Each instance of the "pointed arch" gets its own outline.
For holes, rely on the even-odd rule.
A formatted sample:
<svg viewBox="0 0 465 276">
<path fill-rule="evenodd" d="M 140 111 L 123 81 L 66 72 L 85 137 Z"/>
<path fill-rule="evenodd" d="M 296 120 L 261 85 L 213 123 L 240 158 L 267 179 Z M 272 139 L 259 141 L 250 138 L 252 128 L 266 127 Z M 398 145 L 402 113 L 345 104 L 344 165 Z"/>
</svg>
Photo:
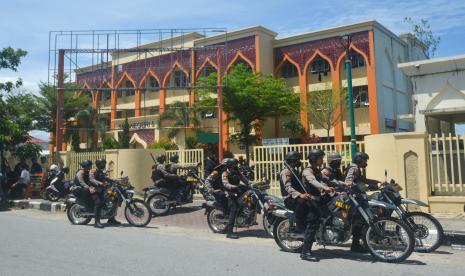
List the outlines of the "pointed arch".
<svg viewBox="0 0 465 276">
<path fill-rule="evenodd" d="M 291 58 L 286 54 L 284 54 L 284 56 L 282 60 L 275 69 L 274 72 L 274 76 L 277 77 L 278 77 L 278 75 L 282 66 L 286 63 L 286 61 L 292 64 L 297 68 L 299 76 L 301 75 L 301 72 L 299 64 Z"/>
<path fill-rule="evenodd" d="M 240 59 L 244 60 L 250 67 L 252 70 L 252 72 L 255 72 L 255 67 L 251 61 L 247 58 L 245 56 L 241 51 L 238 51 L 235 56 L 232 60 L 227 66 L 226 68 L 226 72 L 230 72 L 229 71 L 234 64 Z"/>
<path fill-rule="evenodd" d="M 318 49 L 317 49 L 311 57 L 312 58 L 308 59 L 304 66 L 303 74 L 307 75 L 308 73 L 308 68 L 311 64 L 318 56 L 320 57 L 329 63 L 331 72 L 334 72 L 334 67 L 333 63 L 329 57 L 324 54 Z"/>
<path fill-rule="evenodd" d="M 139 85 L 140 87 L 144 87 L 147 78 L 152 77 L 160 84 L 160 79 L 156 73 L 151 69 L 149 69 L 144 75 L 141 80 Z"/>
<path fill-rule="evenodd" d="M 196 72 L 195 75 L 196 78 L 199 77 L 200 74 L 206 65 L 208 64 L 213 67 L 218 71 L 218 66 L 212 62 L 210 58 L 208 56 L 203 63 Z"/>
<path fill-rule="evenodd" d="M 177 61 L 175 61 L 172 67 L 166 74 L 163 79 L 162 87 L 166 87 L 167 81 L 169 81 L 170 78 L 172 74 L 175 70 L 176 69 L 181 70 L 188 78 L 189 76 L 189 74 L 187 70 L 183 68 L 183 66 Z"/>
<path fill-rule="evenodd" d="M 125 71 L 122 75 L 118 81 L 116 85 L 116 87 L 120 87 L 120 86 L 125 79 L 127 78 L 132 84 L 134 88 L 138 87 L 135 85 L 137 84 L 135 80 Z"/>
<path fill-rule="evenodd" d="M 352 44 L 349 46 L 349 50 L 353 50 L 355 52 L 359 54 L 364 58 L 365 62 L 368 66 L 371 66 L 370 60 L 366 54 L 362 51 Z M 337 68 L 340 68 L 341 63 L 344 58 L 346 54 L 344 51 L 339 57 L 336 64 Z"/>
</svg>

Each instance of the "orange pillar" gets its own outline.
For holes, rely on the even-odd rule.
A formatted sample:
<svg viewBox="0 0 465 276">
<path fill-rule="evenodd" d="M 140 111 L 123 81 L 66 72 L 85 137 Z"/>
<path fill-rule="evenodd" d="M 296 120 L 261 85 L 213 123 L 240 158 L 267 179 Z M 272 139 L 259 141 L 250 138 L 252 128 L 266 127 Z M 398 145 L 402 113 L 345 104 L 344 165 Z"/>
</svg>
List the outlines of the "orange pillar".
<svg viewBox="0 0 465 276">
<path fill-rule="evenodd" d="M 135 102 L 135 117 L 140 117 L 142 115 L 141 108 L 141 90 L 139 89 L 138 88 L 135 92 L 135 98 L 134 96 Z"/>
<path fill-rule="evenodd" d="M 159 112 L 160 114 L 164 112 L 165 110 L 166 94 L 166 89 L 164 85 L 160 90 L 159 95 Z"/>
<path fill-rule="evenodd" d="M 113 131 L 115 128 L 116 110 L 117 100 L 117 96 L 115 84 L 115 66 L 112 67 L 111 78 L 111 108 L 110 119 L 111 123 L 110 126 Z"/>
<path fill-rule="evenodd" d="M 370 61 L 367 68 L 368 86 L 369 108 L 371 134 L 375 134 L 379 133 L 379 124 L 378 107 L 376 85 L 375 63 L 374 46 L 374 34 L 371 29 L 369 32 L 369 43 L 370 57 Z"/>
<path fill-rule="evenodd" d="M 307 100 L 308 94 L 307 77 L 305 71 L 304 73 L 299 75 L 300 98 L 300 121 L 304 128 L 304 136 L 307 137 L 309 133 L 309 129 L 308 114 L 307 110 L 308 106 L 308 102 Z"/>
<path fill-rule="evenodd" d="M 195 52 L 193 48 L 191 51 L 191 84 L 192 88 L 194 86 L 196 81 L 195 68 Z M 191 107 L 194 105 L 195 101 L 195 91 L 193 90 L 191 90 L 189 96 L 189 106 Z"/>
<path fill-rule="evenodd" d="M 342 92 L 340 88 L 341 87 L 340 76 L 340 68 L 337 68 L 331 72 L 332 80 L 332 84 L 333 98 L 336 104 L 337 104 L 335 109 L 336 109 L 334 113 L 334 141 L 337 142 L 342 142 L 343 140 L 343 108 L 341 104 L 341 94 Z"/>
</svg>

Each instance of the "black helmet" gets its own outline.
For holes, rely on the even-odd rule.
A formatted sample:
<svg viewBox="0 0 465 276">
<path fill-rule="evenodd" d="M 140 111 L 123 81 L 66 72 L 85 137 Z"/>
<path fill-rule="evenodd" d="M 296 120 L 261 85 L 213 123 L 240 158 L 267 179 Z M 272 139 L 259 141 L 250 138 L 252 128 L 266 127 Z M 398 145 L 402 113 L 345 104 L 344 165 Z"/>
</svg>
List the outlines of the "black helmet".
<svg viewBox="0 0 465 276">
<path fill-rule="evenodd" d="M 295 151 L 291 151 L 286 154 L 285 159 L 287 161 L 300 161 L 302 156 L 299 152 Z"/>
<path fill-rule="evenodd" d="M 63 167 L 61 171 L 66 174 L 68 174 L 70 170 L 69 171 L 69 167 L 65 167 L 67 166 Z"/>
<path fill-rule="evenodd" d="M 179 160 L 179 156 L 176 154 L 172 155 L 170 158 L 170 162 L 177 163 Z"/>
<path fill-rule="evenodd" d="M 309 153 L 307 157 L 310 163 L 313 163 L 317 161 L 319 157 L 320 158 L 323 158 L 325 154 L 323 150 L 319 149 L 312 149 Z"/>
<path fill-rule="evenodd" d="M 92 166 L 92 161 L 88 160 L 84 160 L 81 164 L 81 167 L 84 169 L 90 169 Z"/>
<path fill-rule="evenodd" d="M 232 167 L 238 165 L 238 163 L 239 163 L 237 159 L 233 158 L 226 158 L 222 161 L 223 162 L 221 163 L 227 167 Z"/>
<path fill-rule="evenodd" d="M 106 160 L 104 159 L 97 159 L 95 162 L 95 164 L 97 168 L 102 170 L 105 169 L 106 165 Z"/>
<path fill-rule="evenodd" d="M 328 164 L 330 164 L 334 162 L 341 161 L 342 159 L 341 155 L 340 154 L 336 152 L 331 152 L 333 153 L 329 153 L 327 158 Z"/>
<path fill-rule="evenodd" d="M 156 157 L 156 161 L 160 163 L 164 163 L 166 160 L 166 156 L 162 154 L 161 154 Z"/>
<path fill-rule="evenodd" d="M 359 162 L 364 161 L 368 161 L 369 159 L 369 155 L 363 152 L 358 152 L 354 155 L 353 159 L 354 163 L 358 164 Z"/>
</svg>

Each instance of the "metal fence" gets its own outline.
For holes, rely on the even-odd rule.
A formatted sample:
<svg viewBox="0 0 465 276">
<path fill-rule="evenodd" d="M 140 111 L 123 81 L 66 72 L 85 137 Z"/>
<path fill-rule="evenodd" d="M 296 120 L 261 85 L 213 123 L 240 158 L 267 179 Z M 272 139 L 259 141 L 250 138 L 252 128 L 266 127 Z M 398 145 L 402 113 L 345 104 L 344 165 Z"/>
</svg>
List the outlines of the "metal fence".
<svg viewBox="0 0 465 276">
<path fill-rule="evenodd" d="M 271 181 L 270 193 L 274 195 L 280 195 L 279 178 L 279 174 L 284 164 L 284 156 L 290 151 L 297 151 L 301 153 L 303 157 L 302 161 L 305 167 L 309 164 L 306 158 L 310 150 L 317 148 L 325 151 L 326 155 L 331 152 L 338 152 L 342 157 L 342 166 L 349 165 L 352 159 L 350 148 L 350 142 L 341 142 L 337 143 L 329 143 L 307 144 L 286 145 L 264 146 L 256 146 L 253 150 L 253 161 L 256 181 L 265 177 Z M 363 140 L 357 143 L 357 151 L 364 151 L 365 149 Z"/>
<path fill-rule="evenodd" d="M 186 149 L 184 150 L 170 150 L 166 151 L 166 156 L 168 161 L 171 156 L 172 156 L 176 154 L 179 155 L 179 163 L 183 165 L 196 165 L 200 163 L 199 170 L 200 177 L 203 178 L 204 176 L 204 150 L 202 149 Z"/>
<path fill-rule="evenodd" d="M 465 163 L 465 153 L 464 148 L 465 140 L 465 136 L 452 136 L 452 134 L 439 136 L 437 135 L 429 135 L 430 170 L 430 174 L 432 186 L 432 191 L 433 195 L 465 195 L 465 171 L 463 167 Z"/>
<path fill-rule="evenodd" d="M 105 159 L 105 154 L 104 150 L 99 152 L 67 152 L 67 154 L 66 161 L 64 165 L 69 167 L 70 168 L 70 172 L 67 176 L 67 178 L 72 179 L 74 178 L 76 171 L 80 168 L 80 164 L 85 160 L 91 160 L 94 164 L 96 159 Z"/>
</svg>

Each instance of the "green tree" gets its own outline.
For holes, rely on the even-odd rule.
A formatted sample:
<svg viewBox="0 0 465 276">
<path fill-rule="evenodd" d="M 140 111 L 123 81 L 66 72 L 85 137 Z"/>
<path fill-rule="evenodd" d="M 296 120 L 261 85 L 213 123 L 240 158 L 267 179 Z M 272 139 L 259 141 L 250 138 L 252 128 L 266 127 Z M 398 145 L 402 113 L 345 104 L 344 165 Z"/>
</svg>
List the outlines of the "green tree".
<svg viewBox="0 0 465 276">
<path fill-rule="evenodd" d="M 191 124 L 194 126 L 194 131 L 200 124 L 200 120 L 194 113 L 192 108 L 189 107 L 187 103 L 178 101 L 176 101 L 168 107 L 166 111 L 160 114 L 159 121 L 160 131 L 164 128 L 168 128 L 167 137 L 171 139 L 177 136 L 181 130 L 184 131 L 184 136 L 186 140 L 187 137 L 186 132 L 187 128 L 189 128 Z M 169 127 L 164 126 L 169 124 Z"/>
<path fill-rule="evenodd" d="M 270 75 L 265 75 L 261 73 L 251 73 L 247 66 L 240 64 L 235 65 L 229 74 L 223 77 L 223 110 L 229 114 L 229 120 L 237 121 L 241 128 L 239 132 L 232 135 L 230 138 L 237 141 L 245 147 L 247 161 L 251 160 L 249 146 L 256 142 L 257 136 L 252 134 L 252 130 L 258 131 L 262 123 L 267 118 L 282 115 L 294 114 L 299 112 L 299 96 L 291 90 L 283 79 L 275 79 Z M 212 111 L 217 104 L 214 94 L 216 94 L 216 73 L 212 73 L 207 77 L 201 78 L 199 82 L 200 86 L 207 88 L 198 92 L 199 96 L 199 100 L 197 103 L 198 108 Z"/>
<path fill-rule="evenodd" d="M 427 19 L 421 19 L 420 22 L 415 22 L 409 17 L 404 17 L 404 23 L 408 24 L 411 28 L 411 32 L 407 34 L 407 38 L 412 44 L 414 46 L 419 48 L 425 56 L 429 59 L 433 57 L 439 45 L 441 38 L 438 36 L 434 36 L 433 31 L 432 33 L 431 27 Z"/>
<path fill-rule="evenodd" d="M 122 127 L 122 133 L 120 139 L 120 148 L 123 149 L 128 149 L 129 147 L 130 137 L 129 135 L 130 127 L 127 116 Z"/>
<path fill-rule="evenodd" d="M 10 81 L 4 82 L 0 82 L 0 171 L 4 161 L 4 150 L 12 150 L 19 144 L 25 142 L 29 138 L 28 131 L 31 130 L 32 124 L 32 119 L 29 113 L 23 114 L 20 112 L 18 107 L 10 102 L 15 99 L 15 96 L 12 92 L 15 88 L 20 88 L 23 80 L 19 79 L 14 82 Z M 15 71 L 17 70 L 22 58 L 28 53 L 21 49 L 14 49 L 10 47 L 1 49 L 0 54 L 0 70 L 5 69 Z"/>
<path fill-rule="evenodd" d="M 286 129 L 290 131 L 293 136 L 295 136 L 300 135 L 304 133 L 304 127 L 299 120 L 289 120 L 285 122 L 284 122 L 282 126 L 283 129 Z"/>
<path fill-rule="evenodd" d="M 330 142 L 330 131 L 335 125 L 337 121 L 340 121 L 343 115 L 343 112 L 338 112 L 339 106 L 343 111 L 347 104 L 347 97 L 346 93 L 337 92 L 330 89 L 324 89 L 326 90 L 314 91 L 310 92 L 308 98 L 308 112 L 313 123 L 322 128 L 326 130 L 327 134 L 327 142 Z M 338 95 L 335 95 L 336 92 Z"/>
</svg>

